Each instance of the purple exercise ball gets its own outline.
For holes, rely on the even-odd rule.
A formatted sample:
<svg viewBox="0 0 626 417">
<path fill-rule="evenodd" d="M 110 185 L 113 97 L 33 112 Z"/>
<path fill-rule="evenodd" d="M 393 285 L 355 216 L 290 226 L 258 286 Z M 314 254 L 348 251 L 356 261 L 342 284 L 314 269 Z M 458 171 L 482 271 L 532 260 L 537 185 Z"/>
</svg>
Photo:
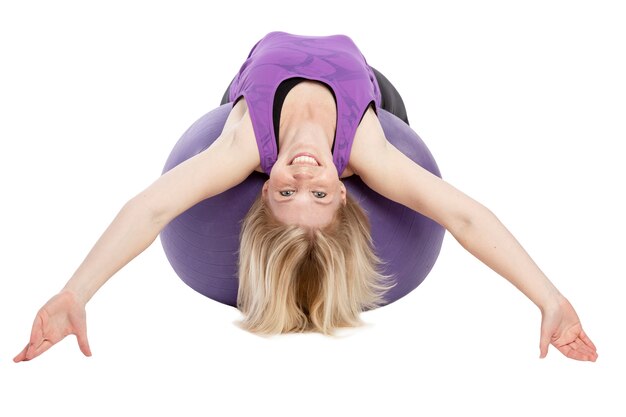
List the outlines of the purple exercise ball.
<svg viewBox="0 0 626 417">
<path fill-rule="evenodd" d="M 242 183 L 220 194 L 202 201 L 173 219 L 161 232 L 160 238 L 168 260 L 179 277 L 189 286 L 198 292 L 214 300 L 237 307 L 238 280 L 237 273 L 239 241 L 241 223 L 267 178 L 264 174 L 254 172 Z M 385 305 L 393 302 L 409 293 L 423 281 L 432 268 L 440 252 L 445 230 L 432 220 L 371 190 L 355 175 L 342 180 L 350 194 L 367 213 L 371 224 L 374 250 L 384 263 L 382 272 L 393 277 L 396 285 L 385 294 Z M 221 132 L 233 104 L 224 104 L 203 116 L 192 125 L 177 142 L 165 164 L 163 173 L 208 148 Z M 397 148 L 415 162 L 435 175 L 441 175 L 434 159 L 425 144 L 411 128 L 400 119 L 383 109 L 378 109 L 378 115 L 387 139 Z"/>
</svg>

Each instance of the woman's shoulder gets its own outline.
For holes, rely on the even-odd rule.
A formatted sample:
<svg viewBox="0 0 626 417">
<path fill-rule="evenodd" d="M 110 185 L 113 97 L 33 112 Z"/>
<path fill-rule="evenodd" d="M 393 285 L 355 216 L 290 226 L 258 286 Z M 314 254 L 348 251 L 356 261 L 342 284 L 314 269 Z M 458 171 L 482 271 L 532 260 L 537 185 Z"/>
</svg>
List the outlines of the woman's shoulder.
<svg viewBox="0 0 626 417">
<path fill-rule="evenodd" d="M 388 142 L 386 138 L 381 124 L 375 111 L 370 107 L 364 115 L 356 131 L 351 149 L 348 166 L 345 172 L 349 169 L 354 174 L 358 175 L 367 169 L 368 161 L 375 159 L 377 155 L 381 155 L 387 147 Z"/>
<path fill-rule="evenodd" d="M 254 171 L 263 172 L 260 165 L 260 156 L 254 131 L 245 98 L 242 97 L 232 108 L 222 130 L 222 135 L 225 141 L 230 142 L 230 145 L 236 150 L 243 160 L 253 161 L 259 161 Z"/>
</svg>

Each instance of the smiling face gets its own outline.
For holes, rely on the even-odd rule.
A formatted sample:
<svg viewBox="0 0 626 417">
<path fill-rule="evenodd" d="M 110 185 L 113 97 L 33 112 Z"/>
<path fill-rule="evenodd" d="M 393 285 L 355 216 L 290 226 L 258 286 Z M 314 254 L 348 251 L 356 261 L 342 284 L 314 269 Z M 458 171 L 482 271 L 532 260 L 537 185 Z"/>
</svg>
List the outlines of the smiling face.
<svg viewBox="0 0 626 417">
<path fill-rule="evenodd" d="M 263 188 L 263 197 L 278 220 L 286 224 L 293 224 L 315 228 L 322 228 L 330 224 L 338 208 L 346 202 L 346 190 L 339 178 L 330 152 L 321 152 L 315 153 L 303 151 L 281 154 L 272 169 L 269 180 L 265 184 Z"/>
</svg>

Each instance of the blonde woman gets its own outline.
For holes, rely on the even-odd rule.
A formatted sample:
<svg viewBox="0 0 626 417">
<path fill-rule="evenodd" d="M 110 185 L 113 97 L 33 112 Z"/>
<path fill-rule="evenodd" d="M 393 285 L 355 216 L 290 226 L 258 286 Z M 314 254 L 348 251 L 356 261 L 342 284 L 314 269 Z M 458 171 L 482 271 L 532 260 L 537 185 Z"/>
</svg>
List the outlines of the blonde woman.
<svg viewBox="0 0 626 417">
<path fill-rule="evenodd" d="M 376 112 L 382 101 L 377 75 L 351 40 L 344 36 L 314 37 L 272 32 L 257 43 L 231 85 L 228 98 L 233 104 L 220 137 L 207 149 L 170 170 L 125 205 L 59 294 L 50 299 L 37 313 L 28 345 L 14 358 L 16 362 L 33 359 L 70 334 L 76 334 L 80 349 L 86 356 L 91 354 L 87 338 L 85 304 L 112 275 L 149 246 L 172 219 L 201 201 L 235 187 L 255 171 L 270 175 L 242 225 L 239 267 L 239 288 L 237 304 L 244 316 L 243 327 L 262 334 L 312 330 L 330 334 L 337 327 L 359 325 L 359 312 L 380 305 L 384 294 L 392 284 L 379 270 L 379 260 L 372 248 L 368 218 L 347 193 L 341 179 L 357 174 L 371 190 L 426 216 L 445 227 L 468 251 L 505 278 L 542 310 L 540 353 L 544 358 L 550 344 L 572 359 L 596 361 L 596 348 L 584 332 L 575 311 L 514 238 L 488 209 L 407 158 L 386 139 Z"/>
</svg>

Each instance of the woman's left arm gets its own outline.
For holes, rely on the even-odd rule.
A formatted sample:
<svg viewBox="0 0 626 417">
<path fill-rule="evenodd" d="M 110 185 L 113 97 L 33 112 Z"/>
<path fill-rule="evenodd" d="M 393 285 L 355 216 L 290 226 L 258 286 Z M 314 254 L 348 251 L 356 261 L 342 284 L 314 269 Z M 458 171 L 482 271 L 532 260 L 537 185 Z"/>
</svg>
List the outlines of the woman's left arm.
<svg viewBox="0 0 626 417">
<path fill-rule="evenodd" d="M 542 311 L 542 323 L 540 345 L 540 357 L 545 357 L 550 342 L 567 356 L 576 359 L 594 361 L 597 357 L 596 348 L 583 331 L 578 318 L 573 308 L 535 263 L 515 238 L 489 209 L 415 163 L 387 141 L 375 113 L 370 109 L 364 117 L 355 137 L 350 159 L 350 167 L 372 189 L 385 197 L 402 204 L 432 219 L 446 228 L 463 247 L 484 263 L 519 289 Z"/>
</svg>

